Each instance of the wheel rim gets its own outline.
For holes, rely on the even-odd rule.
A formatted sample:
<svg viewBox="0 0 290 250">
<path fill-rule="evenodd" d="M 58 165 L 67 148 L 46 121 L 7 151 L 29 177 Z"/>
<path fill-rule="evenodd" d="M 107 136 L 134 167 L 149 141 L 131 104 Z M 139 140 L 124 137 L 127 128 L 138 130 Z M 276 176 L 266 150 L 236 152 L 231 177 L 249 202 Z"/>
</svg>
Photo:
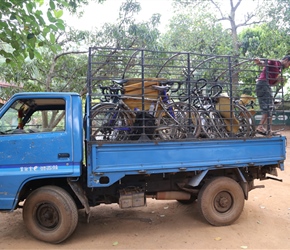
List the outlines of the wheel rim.
<svg viewBox="0 0 290 250">
<path fill-rule="evenodd" d="M 217 194 L 214 200 L 214 206 L 217 212 L 224 213 L 228 211 L 232 207 L 233 203 L 233 199 L 230 193 L 224 191 Z"/>
<path fill-rule="evenodd" d="M 44 203 L 39 205 L 36 211 L 36 219 L 38 224 L 43 228 L 47 230 L 51 230 L 55 228 L 59 223 L 60 219 L 59 217 L 59 213 L 56 207 L 53 205 L 49 203 Z"/>
</svg>

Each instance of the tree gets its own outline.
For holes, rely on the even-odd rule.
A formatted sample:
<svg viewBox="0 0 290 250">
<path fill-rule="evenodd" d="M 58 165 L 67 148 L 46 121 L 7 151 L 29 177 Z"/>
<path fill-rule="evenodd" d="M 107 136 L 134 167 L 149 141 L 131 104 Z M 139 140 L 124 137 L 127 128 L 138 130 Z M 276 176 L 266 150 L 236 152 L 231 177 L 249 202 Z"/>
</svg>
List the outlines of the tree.
<svg viewBox="0 0 290 250">
<path fill-rule="evenodd" d="M 89 46 L 102 46 L 122 48 L 156 48 L 157 40 L 159 36 L 159 32 L 157 28 L 160 19 L 160 15 L 154 15 L 147 21 L 137 23 L 134 18 L 140 10 L 140 4 L 134 0 L 128 0 L 123 3 L 120 8 L 120 15 L 115 24 L 108 23 L 92 32 L 82 31 L 78 31 L 68 27 L 65 31 L 59 30 L 54 33 L 55 38 L 53 44 L 60 49 L 52 51 L 47 43 L 37 50 L 41 57 L 27 58 L 19 67 L 15 67 L 11 64 L 1 64 L 0 71 L 7 81 L 24 85 L 20 91 L 71 91 L 80 93 L 82 95 L 86 94 L 87 55 Z M 13 91 L 19 91 L 19 89 L 13 89 Z"/>
<path fill-rule="evenodd" d="M 166 50 L 179 51 L 195 51 L 199 53 L 208 54 L 229 54 L 232 50 L 229 44 L 231 44 L 230 34 L 224 30 L 221 24 L 215 22 L 213 16 L 209 13 L 198 12 L 196 15 L 185 13 L 178 14 L 172 17 L 170 22 L 169 29 L 162 37 L 161 43 Z"/>
<path fill-rule="evenodd" d="M 286 32 L 282 30 L 277 28 L 277 26 L 274 30 L 272 24 L 264 24 L 245 29 L 239 33 L 239 39 L 241 44 L 240 49 L 242 55 L 247 57 L 274 58 L 280 59 L 284 56 L 289 53 L 290 40 L 289 36 Z"/>
<path fill-rule="evenodd" d="M 136 17 L 141 10 L 141 6 L 139 2 L 135 0 L 127 0 L 122 3 L 120 7 L 119 16 L 115 23 L 107 23 L 100 29 L 96 29 L 97 39 L 93 42 L 95 42 L 96 46 L 107 46 L 115 48 L 133 48 L 135 47 L 152 49 L 156 47 L 158 43 L 157 40 L 160 34 L 158 27 L 160 20 L 160 14 L 154 14 L 148 18 L 148 21 L 138 22 L 136 21 Z"/>
<path fill-rule="evenodd" d="M 181 6 L 187 9 L 191 12 L 197 13 L 194 11 L 197 9 L 201 9 L 205 12 L 210 12 L 215 17 L 214 20 L 216 22 L 222 22 L 226 21 L 229 28 L 231 32 L 232 42 L 233 49 L 234 55 L 239 55 L 239 48 L 240 44 L 238 38 L 238 30 L 239 28 L 255 24 L 262 22 L 262 19 L 257 19 L 261 6 L 260 2 L 254 0 L 252 1 L 256 7 L 248 9 L 241 20 L 238 20 L 237 16 L 239 12 L 238 12 L 241 7 L 242 2 L 248 2 L 248 0 L 210 0 L 206 1 L 200 0 L 174 0 L 176 6 L 180 7 Z"/>
<path fill-rule="evenodd" d="M 239 34 L 239 38 L 241 42 L 241 51 L 242 55 L 249 57 L 256 58 L 256 57 L 268 59 L 280 59 L 289 53 L 289 49 L 290 41 L 289 35 L 283 30 L 276 26 L 275 30 L 272 23 L 267 23 L 269 24 L 264 24 L 250 28 L 245 29 Z M 276 89 L 274 95 L 275 97 L 285 85 L 287 83 L 288 79 L 285 74 L 283 83 L 276 86 Z M 289 100 L 289 95 L 287 97 Z"/>
<path fill-rule="evenodd" d="M 64 31 L 65 29 L 64 23 L 61 19 L 64 9 L 67 9 L 72 12 L 76 12 L 78 7 L 83 4 L 87 4 L 88 0 L 72 0 L 68 1 L 62 0 L 51 0 L 47 1 L 43 0 L 25 0 L 21 1 L 17 0 L 1 0 L 0 5 L 0 39 L 1 43 L 0 54 L 5 60 L 6 63 L 21 65 L 27 56 L 32 60 L 35 56 L 39 59 L 41 59 L 41 53 L 39 53 L 39 49 L 44 46 L 49 47 L 54 53 L 61 48 L 55 43 L 55 35 L 59 30 Z M 46 6 L 45 3 L 49 3 Z"/>
</svg>

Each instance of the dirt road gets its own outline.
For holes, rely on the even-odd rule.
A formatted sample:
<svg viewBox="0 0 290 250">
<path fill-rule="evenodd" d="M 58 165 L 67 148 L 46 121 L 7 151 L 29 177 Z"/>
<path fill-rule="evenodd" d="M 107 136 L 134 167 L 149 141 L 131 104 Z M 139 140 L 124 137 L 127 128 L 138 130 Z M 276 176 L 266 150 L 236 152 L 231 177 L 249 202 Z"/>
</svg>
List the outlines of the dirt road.
<svg viewBox="0 0 290 250">
<path fill-rule="evenodd" d="M 147 207 L 126 210 L 122 210 L 116 205 L 103 205 L 92 209 L 90 224 L 86 223 L 84 212 L 80 210 L 79 222 L 76 230 L 70 238 L 61 244 L 55 245 L 44 243 L 36 240 L 28 234 L 23 223 L 21 210 L 6 214 L 0 213 L 0 249 L 290 249 L 290 144 L 287 148 L 288 155 L 285 165 L 285 171 L 279 171 L 279 178 L 283 178 L 283 182 L 269 180 L 260 182 L 256 180 L 255 185 L 265 185 L 265 188 L 252 190 L 249 195 L 249 199 L 245 203 L 244 211 L 240 217 L 233 225 L 225 227 L 214 227 L 208 224 L 198 213 L 196 203 L 189 205 L 182 205 L 175 201 L 157 201 L 148 199 Z M 290 130 L 284 133 L 290 141 Z"/>
</svg>

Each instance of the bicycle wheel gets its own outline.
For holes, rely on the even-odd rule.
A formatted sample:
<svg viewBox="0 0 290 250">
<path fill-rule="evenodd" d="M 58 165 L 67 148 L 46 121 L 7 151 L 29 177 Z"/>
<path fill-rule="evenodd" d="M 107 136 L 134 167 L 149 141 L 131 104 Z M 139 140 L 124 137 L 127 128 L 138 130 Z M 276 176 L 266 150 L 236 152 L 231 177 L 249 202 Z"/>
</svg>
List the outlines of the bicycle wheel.
<svg viewBox="0 0 290 250">
<path fill-rule="evenodd" d="M 197 110 L 193 106 L 186 103 L 180 102 L 176 102 L 178 103 L 173 103 L 169 104 L 163 109 L 159 113 L 156 120 L 156 124 L 157 126 L 156 131 L 160 139 L 166 140 L 179 139 L 183 139 L 189 137 L 193 137 L 195 138 L 199 136 L 200 132 L 200 118 Z"/>
<path fill-rule="evenodd" d="M 231 107 L 231 112 L 227 110 L 227 117 L 223 117 L 223 120 L 225 124 L 226 132 L 225 136 L 228 137 L 249 137 L 251 133 L 250 122 L 248 117 L 244 109 L 242 109 L 240 105 L 233 103 Z"/>
<path fill-rule="evenodd" d="M 256 129 L 255 122 L 254 118 L 250 111 L 244 106 L 239 104 L 235 104 L 242 110 L 244 111 L 239 115 L 244 116 L 246 116 L 244 117 L 248 120 L 249 126 L 249 135 L 250 137 L 254 137 L 256 133 Z"/>
<path fill-rule="evenodd" d="M 199 110 L 199 114 L 201 122 L 201 137 L 209 138 L 212 139 L 216 138 L 220 138 L 221 136 L 220 132 L 218 130 L 216 122 L 213 120 L 217 118 L 213 118 L 210 116 L 210 112 L 209 112 L 205 110 Z"/>
<path fill-rule="evenodd" d="M 92 108 L 91 113 L 91 136 L 92 140 L 100 141 L 104 140 L 109 141 L 122 141 L 127 140 L 130 133 L 130 126 L 131 122 L 126 111 L 121 109 L 117 104 L 109 103 L 104 103 Z"/>
<path fill-rule="evenodd" d="M 254 122 L 252 117 L 248 110 L 242 107 L 241 105 L 237 104 L 233 104 L 233 109 L 235 117 L 236 117 L 239 122 L 239 129 L 237 133 L 236 132 L 236 136 L 241 137 L 248 137 L 253 136 L 253 132 L 255 132 Z"/>
<path fill-rule="evenodd" d="M 211 120 L 214 125 L 216 133 L 216 138 L 228 138 L 229 136 L 229 134 L 227 130 L 226 129 L 226 125 L 224 121 L 224 119 L 220 114 L 219 112 L 214 111 L 210 111 L 209 115 Z"/>
</svg>

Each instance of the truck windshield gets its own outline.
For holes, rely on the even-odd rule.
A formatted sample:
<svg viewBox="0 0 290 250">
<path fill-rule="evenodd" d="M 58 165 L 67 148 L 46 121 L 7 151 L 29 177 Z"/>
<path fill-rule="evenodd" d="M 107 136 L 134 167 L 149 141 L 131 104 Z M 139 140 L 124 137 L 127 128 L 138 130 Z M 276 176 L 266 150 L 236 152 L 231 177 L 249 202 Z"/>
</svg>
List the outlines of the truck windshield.
<svg viewBox="0 0 290 250">
<path fill-rule="evenodd" d="M 0 132 L 5 133 L 6 131 L 10 131 L 17 128 L 18 124 L 17 118 L 18 116 L 18 111 L 14 108 L 10 107 L 6 112 L 4 116 L 1 118 L 0 123 Z"/>
</svg>

